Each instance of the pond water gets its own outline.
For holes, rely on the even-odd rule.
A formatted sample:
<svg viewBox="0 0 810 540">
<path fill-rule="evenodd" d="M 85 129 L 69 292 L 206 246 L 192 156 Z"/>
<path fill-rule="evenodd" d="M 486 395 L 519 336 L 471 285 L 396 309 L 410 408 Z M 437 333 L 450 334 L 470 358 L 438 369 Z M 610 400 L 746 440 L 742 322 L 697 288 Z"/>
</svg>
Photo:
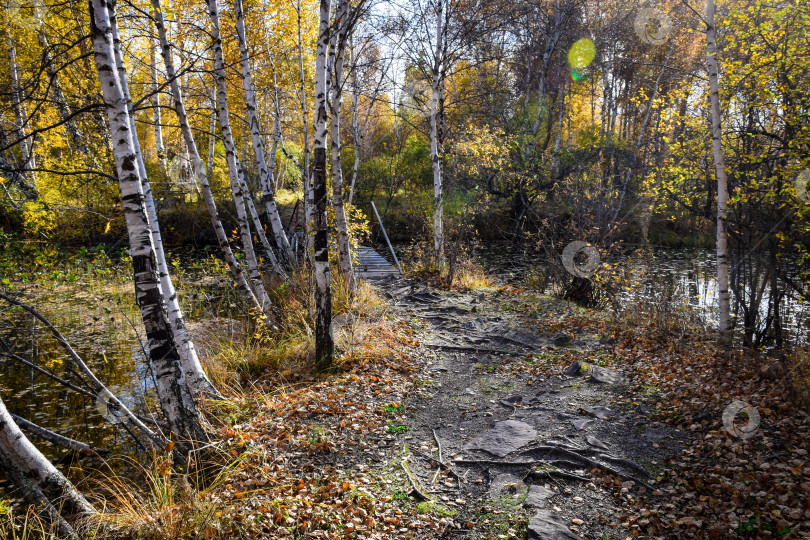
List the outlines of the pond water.
<svg viewBox="0 0 810 540">
<path fill-rule="evenodd" d="M 100 380 L 130 408 L 139 413 L 149 415 L 155 408 L 153 385 L 137 328 L 139 321 L 129 294 L 122 290 L 92 294 L 70 287 L 36 294 L 35 307 L 59 329 Z M 105 417 L 106 409 L 104 404 L 70 389 L 14 359 L 0 356 L 1 367 L 0 392 L 9 411 L 50 430 L 98 448 L 134 456 L 136 448 L 134 440 L 124 431 L 115 428 Z M 91 390 L 72 361 L 43 325 L 26 312 L 4 306 L 0 310 L 0 351 L 10 352 L 81 388 Z M 64 472 L 71 466 L 71 452 L 29 435 L 46 456 L 61 465 Z M 71 467 L 71 477 L 75 480 L 85 479 L 85 468 L 110 472 L 100 458 L 92 457 L 82 459 L 82 467 Z"/>
<path fill-rule="evenodd" d="M 58 328 L 99 379 L 134 412 L 151 418 L 159 413 L 140 312 L 135 304 L 133 286 L 126 260 L 87 266 L 71 261 L 45 272 L 27 269 L 12 277 L 11 287 Z M 19 361 L 0 355 L 0 395 L 9 411 L 50 430 L 120 456 L 138 457 L 138 445 L 128 432 L 110 422 L 109 412 L 103 403 L 68 388 Z M 206 253 L 185 254 L 174 260 L 175 280 L 187 322 L 214 317 L 239 318 L 239 296 L 227 284 L 224 265 L 206 258 Z M 81 388 L 91 390 L 74 364 L 45 327 L 27 312 L 0 302 L 0 352 L 10 352 Z M 77 462 L 72 453 L 29 434 L 33 442 L 73 480 L 80 483 L 91 478 L 102 479 L 105 474 L 130 474 L 137 461 L 117 459 L 107 461 L 95 456 L 84 456 Z"/>
<path fill-rule="evenodd" d="M 715 327 L 718 323 L 718 308 L 715 253 L 710 249 L 690 248 L 655 248 L 651 249 L 651 257 L 641 257 L 628 251 L 606 258 L 603 262 L 627 270 L 633 277 L 633 286 L 619 291 L 618 296 L 620 307 L 626 309 L 636 304 L 641 300 L 664 296 L 672 301 L 688 306 L 692 315 L 707 327 Z M 545 265 L 543 258 L 531 249 L 506 243 L 478 248 L 476 252 L 487 269 L 505 281 L 515 283 L 524 281 L 528 275 Z M 810 343 L 810 304 L 801 302 L 798 297 L 789 295 L 782 302 L 780 311 L 783 326 L 789 339 L 798 343 Z M 766 317 L 769 293 L 766 289 L 760 308 L 760 316 Z M 732 293 L 732 311 L 742 317 L 742 312 Z M 797 277 L 799 268 L 790 268 L 791 274 Z"/>
</svg>

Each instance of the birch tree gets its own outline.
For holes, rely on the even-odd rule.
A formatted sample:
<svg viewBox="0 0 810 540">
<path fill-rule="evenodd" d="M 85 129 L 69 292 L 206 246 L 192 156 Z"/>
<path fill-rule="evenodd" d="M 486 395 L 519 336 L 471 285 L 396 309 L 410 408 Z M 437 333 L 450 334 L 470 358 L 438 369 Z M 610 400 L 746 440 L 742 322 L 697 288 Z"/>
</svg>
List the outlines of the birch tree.
<svg viewBox="0 0 810 540">
<path fill-rule="evenodd" d="M 222 398 L 220 394 L 207 377 L 205 373 L 191 338 L 188 333 L 168 266 L 156 209 L 135 122 L 135 114 L 128 83 L 117 25 L 112 25 L 115 60 L 118 71 L 118 78 L 128 111 L 131 130 L 144 197 L 144 203 L 151 228 L 157 268 L 161 289 L 173 335 L 174 342 L 191 389 L 210 397 Z M 151 47 L 153 61 L 151 66 L 153 91 L 157 89 L 156 68 L 154 64 L 154 48 Z M 156 137 L 160 136 L 160 115 L 158 111 L 155 115 L 156 121 Z M 159 99 L 153 109 L 159 111 L 160 105 Z M 161 160 L 165 162 L 165 154 L 161 148 Z"/>
<path fill-rule="evenodd" d="M 313 199 L 313 255 L 315 287 L 316 320 L 315 343 L 315 368 L 320 372 L 332 367 L 334 345 L 331 330 L 332 307 L 331 300 L 331 281 L 328 236 L 327 207 L 327 155 L 326 142 L 328 115 L 327 110 L 327 56 L 330 40 L 330 0 L 319 0 L 319 29 L 316 53 L 315 84 L 315 116 L 314 125 L 312 193 Z"/>
<path fill-rule="evenodd" d="M 242 168 L 237 155 L 230 123 L 230 116 L 227 95 L 225 64 L 220 29 L 219 10 L 217 0 L 208 0 L 208 10 L 212 25 L 211 29 L 212 49 L 214 64 L 214 79 L 216 84 L 217 96 L 218 118 L 221 130 L 230 182 L 236 208 L 237 219 L 240 235 L 251 282 L 254 292 L 262 307 L 262 311 L 268 310 L 272 304 L 266 290 L 253 245 L 248 214 L 250 210 L 248 205 L 252 203 L 252 197 L 244 182 Z"/>
<path fill-rule="evenodd" d="M 36 169 L 36 164 L 33 149 L 33 138 L 29 140 L 27 133 L 27 128 L 28 120 L 24 105 L 23 95 L 20 86 L 17 59 L 16 45 L 11 33 L 10 28 L 6 28 L 6 33 L 8 51 L 9 73 L 9 79 L 11 87 L 11 93 L 14 111 L 14 127 L 18 138 L 22 164 L 23 169 Z M 36 175 L 33 172 L 30 174 L 31 184 L 36 190 Z"/>
<path fill-rule="evenodd" d="M 96 510 L 85 498 L 26 437 L 14 421 L 1 398 L 0 401 L 0 451 L 3 468 L 11 474 L 11 478 L 22 491 L 28 501 L 40 502 L 50 506 L 48 513 L 52 516 L 59 514 L 70 517 L 95 514 Z M 26 481 L 31 481 L 34 486 L 28 485 Z"/>
<path fill-rule="evenodd" d="M 174 108 L 183 137 L 190 154 L 193 172 L 200 187 L 212 226 L 215 232 L 220 249 L 238 290 L 240 291 L 248 306 L 255 314 L 263 313 L 263 309 L 252 289 L 235 257 L 226 233 L 222 225 L 206 171 L 198 150 L 189 121 L 174 64 L 171 45 L 167 37 L 165 20 L 162 10 L 160 0 L 151 0 L 154 13 L 154 20 L 159 40 L 167 78 L 171 89 Z M 210 129 L 209 169 L 213 172 L 214 125 Z M 212 95 L 212 103 L 216 108 L 216 101 Z M 216 113 L 212 110 L 212 124 Z"/>
<path fill-rule="evenodd" d="M 284 231 L 283 226 L 274 197 L 274 180 L 267 162 L 264 145 L 261 134 L 253 85 L 250 64 L 250 57 L 246 37 L 245 21 L 242 0 L 235 0 L 235 14 L 237 35 L 239 43 L 243 86 L 245 91 L 247 113 L 255 159 L 258 170 L 260 184 L 263 194 L 262 198 L 275 240 L 276 246 L 283 261 L 289 266 L 293 265 L 294 259 L 287 236 Z M 271 156 L 274 167 L 275 149 Z M 274 137 L 274 150 L 276 142 L 278 139 Z"/>
<path fill-rule="evenodd" d="M 343 178 L 341 158 L 341 126 L 340 117 L 343 89 L 343 71 L 347 36 L 351 29 L 350 12 L 350 0 L 338 0 L 335 17 L 338 27 L 332 34 L 330 41 L 332 72 L 330 92 L 331 123 L 330 132 L 333 198 L 332 205 L 334 210 L 339 259 L 339 266 L 348 290 L 352 293 L 356 286 L 352 264 L 351 245 L 349 236 L 343 192 Z"/>
<path fill-rule="evenodd" d="M 443 18 L 446 14 L 444 6 L 446 0 L 436 0 L 435 9 L 436 19 L 435 46 L 430 66 L 431 86 L 429 119 L 430 127 L 430 145 L 434 192 L 433 205 L 433 228 L 434 254 L 439 265 L 443 265 L 444 260 L 443 203 L 443 168 L 441 143 L 442 139 L 440 113 L 443 106 L 444 96 L 445 50 L 445 32 L 447 27 Z"/>
<path fill-rule="evenodd" d="M 149 342 L 149 350 L 160 405 L 172 431 L 180 455 L 188 455 L 195 441 L 207 440 L 197 408 L 189 390 L 173 336 L 173 330 L 166 313 L 157 269 L 152 234 L 144 202 L 143 186 L 127 103 L 119 76 L 114 49 L 115 8 L 103 0 L 92 0 L 90 19 L 95 61 L 105 103 L 110 130 L 134 272 L 135 294 Z"/>
<path fill-rule="evenodd" d="M 707 61 L 709 81 L 711 117 L 711 131 L 712 147 L 717 185 L 717 234 L 716 249 L 719 313 L 719 329 L 721 341 L 727 343 L 731 341 L 731 325 L 728 268 L 728 235 L 726 222 L 728 211 L 728 191 L 722 142 L 721 114 L 720 107 L 718 75 L 719 68 L 717 59 L 715 9 L 714 0 L 706 0 L 706 25 Z"/>
<path fill-rule="evenodd" d="M 151 42 L 149 47 L 150 53 L 150 63 L 149 67 L 152 96 L 152 105 L 156 156 L 160 164 L 162 171 L 166 172 L 167 168 L 166 163 L 166 156 L 163 141 L 162 125 L 161 102 L 158 81 L 158 77 L 156 61 L 156 45 Z"/>
</svg>

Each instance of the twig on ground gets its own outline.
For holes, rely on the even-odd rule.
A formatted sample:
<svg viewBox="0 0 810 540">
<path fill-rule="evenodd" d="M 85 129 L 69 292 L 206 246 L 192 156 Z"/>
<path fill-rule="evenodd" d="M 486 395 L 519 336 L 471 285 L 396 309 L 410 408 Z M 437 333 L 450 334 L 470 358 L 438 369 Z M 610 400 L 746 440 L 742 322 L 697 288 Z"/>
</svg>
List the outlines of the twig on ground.
<svg viewBox="0 0 810 540">
<path fill-rule="evenodd" d="M 400 466 L 406 474 L 409 481 L 413 488 L 410 494 L 416 499 L 422 501 L 431 500 L 429 496 L 428 496 L 421 490 L 412 474 L 407 467 L 407 462 L 410 456 L 407 456 L 400 462 Z"/>
</svg>

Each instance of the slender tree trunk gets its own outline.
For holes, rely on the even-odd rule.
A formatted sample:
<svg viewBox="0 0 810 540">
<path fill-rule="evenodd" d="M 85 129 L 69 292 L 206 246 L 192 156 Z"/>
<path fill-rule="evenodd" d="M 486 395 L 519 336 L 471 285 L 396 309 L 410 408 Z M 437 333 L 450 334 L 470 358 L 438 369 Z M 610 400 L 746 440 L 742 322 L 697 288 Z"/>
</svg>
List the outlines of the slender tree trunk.
<svg viewBox="0 0 810 540">
<path fill-rule="evenodd" d="M 334 345 L 331 330 L 331 313 L 332 309 L 330 264 L 329 257 L 327 211 L 327 153 L 326 146 L 327 124 L 327 73 L 326 66 L 330 37 L 330 0 L 320 0 L 319 19 L 319 32 L 317 46 L 315 82 L 315 116 L 313 152 L 314 162 L 312 191 L 314 199 L 313 248 L 316 312 L 315 369 L 321 372 L 332 367 Z"/>
<path fill-rule="evenodd" d="M 212 108 L 210 117 L 209 126 L 208 155 L 208 168 L 207 172 L 209 180 L 213 178 L 214 170 L 214 164 L 216 141 L 216 137 L 215 133 L 216 129 L 217 107 L 215 93 L 212 92 L 210 99 Z"/>
<path fill-rule="evenodd" d="M 173 338 L 189 387 L 196 392 L 200 392 L 209 397 L 222 398 L 220 394 L 207 377 L 202 366 L 192 340 L 188 333 L 167 263 L 159 222 L 149 179 L 147 173 L 135 121 L 135 113 L 129 89 L 117 25 L 112 25 L 115 60 L 122 92 L 127 105 L 131 130 L 144 197 L 144 203 L 151 228 L 159 280 L 168 318 L 173 330 Z M 157 76 L 154 61 L 154 47 L 151 47 L 152 57 L 151 70 L 155 78 L 151 80 L 153 88 L 157 89 Z M 156 136 L 159 136 L 160 113 L 156 112 L 155 117 L 157 123 Z M 161 142 L 162 166 L 166 166 Z M 159 100 L 154 106 L 154 111 L 159 111 Z"/>
<path fill-rule="evenodd" d="M 26 485 L 25 479 L 32 481 L 43 497 L 66 517 L 95 514 L 95 509 L 34 445 L 28 440 L 14 421 L 0 398 L 0 453 L 4 467 L 14 474 L 19 472 L 18 486 L 27 496 L 29 500 L 41 499 L 40 495 L 30 486 Z"/>
<path fill-rule="evenodd" d="M 266 290 L 256 256 L 250 230 L 250 222 L 247 214 L 249 209 L 247 198 L 251 197 L 244 181 L 242 168 L 237 155 L 230 124 L 227 94 L 224 55 L 222 47 L 217 0 L 208 0 L 209 14 L 212 24 L 212 30 L 214 69 L 214 77 L 217 89 L 218 117 L 221 129 L 230 181 L 236 208 L 237 219 L 249 274 L 254 293 L 262 306 L 262 311 L 268 310 L 272 304 Z"/>
<path fill-rule="evenodd" d="M 359 86 L 357 78 L 357 60 L 355 56 L 355 50 L 353 46 L 350 49 L 350 64 L 352 83 L 352 129 L 354 141 L 354 159 L 348 201 L 350 205 L 352 204 L 358 172 L 360 164 L 360 153 L 362 145 L 362 136 L 360 132 L 359 119 L 359 99 L 360 95 Z"/>
<path fill-rule="evenodd" d="M 161 103 L 159 91 L 155 49 L 156 45 L 150 42 L 150 73 L 152 96 L 155 148 L 156 156 L 163 172 L 167 171 L 165 150 L 163 142 L 163 138 L 161 118 Z"/>
<path fill-rule="evenodd" d="M 270 158 L 270 176 L 274 191 L 278 188 L 276 170 L 277 154 L 281 139 L 282 134 L 281 127 L 281 119 L 278 108 L 274 103 L 274 108 L 277 112 L 274 116 L 274 128 L 273 143 L 271 147 Z M 275 67 L 273 68 L 274 94 L 274 102 L 278 101 L 278 96 Z M 289 254 L 293 257 L 292 261 L 294 265 L 297 262 L 294 257 L 291 246 L 290 245 Z M 289 238 L 285 235 L 288 240 L 288 247 L 289 245 Z"/>
<path fill-rule="evenodd" d="M 306 252 L 310 262 L 314 265 L 313 255 L 314 251 L 313 234 L 313 213 L 312 182 L 310 168 L 310 155 L 309 132 L 308 113 L 305 84 L 306 80 L 303 56 L 304 56 L 302 34 L 301 1 L 297 0 L 297 41 L 299 56 L 299 94 L 302 117 L 304 152 L 303 160 L 302 177 L 303 202 L 305 222 Z"/>
<path fill-rule="evenodd" d="M 47 498 L 37 484 L 0 449 L 0 473 L 16 487 L 16 491 L 9 490 L 11 496 L 21 498 L 28 504 L 38 509 L 38 515 L 47 523 L 55 524 L 60 537 L 78 540 L 79 537 L 74 529 L 59 512 L 57 508 Z"/>
<path fill-rule="evenodd" d="M 294 260 L 288 239 L 285 233 L 274 197 L 274 191 L 273 178 L 268 167 L 263 140 L 262 140 L 251 73 L 249 52 L 247 46 L 245 24 L 242 0 L 235 0 L 235 9 L 236 27 L 239 44 L 243 85 L 245 92 L 247 113 L 256 164 L 258 169 L 260 185 L 263 192 L 262 198 L 280 256 L 286 265 L 291 266 Z"/>
<path fill-rule="evenodd" d="M 340 116 L 342 100 L 343 69 L 344 65 L 346 39 L 349 30 L 348 25 L 348 18 L 350 6 L 350 0 L 338 0 L 335 19 L 342 22 L 330 39 L 333 58 L 333 70 L 331 90 L 331 124 L 330 131 L 331 153 L 331 165 L 333 196 L 332 204 L 335 216 L 335 223 L 338 239 L 339 266 L 348 290 L 352 295 L 356 287 L 352 263 L 351 246 L 343 194 L 343 178 L 340 152 L 341 148 L 341 127 Z"/>
<path fill-rule="evenodd" d="M 444 47 L 443 40 L 444 35 L 443 22 L 443 8 L 444 0 L 438 0 L 437 6 L 436 45 L 433 62 L 432 71 L 430 109 L 430 142 L 434 189 L 433 218 L 434 253 L 438 264 L 443 266 L 444 262 L 443 204 L 443 167 L 440 130 L 440 103 L 444 89 L 442 76 Z"/>
<path fill-rule="evenodd" d="M 247 280 L 233 253 L 225 231 L 222 225 L 203 162 L 200 157 L 190 124 L 176 74 L 170 46 L 167 38 L 165 22 L 161 7 L 160 0 L 151 0 L 155 15 L 155 23 L 161 47 L 167 78 L 170 82 L 175 109 L 183 138 L 190 152 L 193 170 L 202 193 L 220 248 L 236 285 L 241 292 L 249 308 L 257 313 L 262 313 L 262 308 Z M 215 130 L 211 129 L 212 138 Z"/>
<path fill-rule="evenodd" d="M 205 441 L 208 437 L 202 427 L 199 413 L 188 388 L 180 357 L 174 342 L 173 330 L 166 313 L 156 265 L 152 234 L 144 203 L 143 186 L 126 98 L 118 74 L 114 44 L 116 23 L 114 8 L 104 0 L 93 0 L 90 20 L 96 64 L 106 106 L 113 143 L 113 147 L 130 247 L 134 276 L 136 299 L 141 312 L 150 348 L 150 355 L 161 408 L 176 439 L 178 453 L 188 455 L 195 441 Z"/>
<path fill-rule="evenodd" d="M 10 29 L 7 28 L 7 38 L 8 54 L 11 90 L 15 121 L 14 125 L 18 140 L 20 140 L 19 146 L 21 155 L 22 167 L 26 169 L 36 169 L 36 163 L 33 151 L 33 137 L 30 143 L 27 137 L 27 117 L 22 93 L 19 82 L 19 74 L 16 56 L 16 45 L 11 35 Z M 32 171 L 29 176 L 30 177 L 32 186 L 36 189 L 36 174 Z"/>
<path fill-rule="evenodd" d="M 706 36 L 708 57 L 707 61 L 709 78 L 711 113 L 711 130 L 712 144 L 718 192 L 717 227 L 717 243 L 716 248 L 719 310 L 719 329 L 721 342 L 730 344 L 732 336 L 731 327 L 729 286 L 728 281 L 728 238 L 726 221 L 727 217 L 728 191 L 722 142 L 721 114 L 720 107 L 718 75 L 719 70 L 717 57 L 716 44 L 715 6 L 713 0 L 706 0 Z"/>
</svg>

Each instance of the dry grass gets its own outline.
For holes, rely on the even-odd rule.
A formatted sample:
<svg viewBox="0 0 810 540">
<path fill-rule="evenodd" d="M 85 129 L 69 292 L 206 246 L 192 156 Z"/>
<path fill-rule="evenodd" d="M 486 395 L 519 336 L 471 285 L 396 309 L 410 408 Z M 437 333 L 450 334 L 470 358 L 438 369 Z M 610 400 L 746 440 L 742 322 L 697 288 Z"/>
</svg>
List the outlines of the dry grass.
<svg viewBox="0 0 810 540">
<path fill-rule="evenodd" d="M 274 329 L 253 326 L 233 319 L 216 319 L 190 325 L 194 341 L 200 351 L 210 378 L 220 388 L 228 395 L 238 395 L 250 388 L 256 380 L 272 376 L 284 381 L 296 380 L 308 376 L 314 357 L 314 302 L 309 278 L 297 272 L 288 282 L 275 284 L 269 291 L 275 307 Z M 383 312 L 383 303 L 371 285 L 363 282 L 359 283 L 354 295 L 348 293 L 339 272 L 333 272 L 333 314 L 338 364 L 345 362 L 346 355 L 351 356 L 362 336 L 366 336 L 369 326 L 378 322 Z"/>
<path fill-rule="evenodd" d="M 446 264 L 438 265 L 430 247 L 421 242 L 406 250 L 404 265 L 405 273 L 427 282 L 436 287 L 448 290 L 463 291 L 497 288 L 498 284 L 496 278 L 486 273 L 484 267 L 469 250 L 458 249 L 448 255 Z"/>
</svg>

